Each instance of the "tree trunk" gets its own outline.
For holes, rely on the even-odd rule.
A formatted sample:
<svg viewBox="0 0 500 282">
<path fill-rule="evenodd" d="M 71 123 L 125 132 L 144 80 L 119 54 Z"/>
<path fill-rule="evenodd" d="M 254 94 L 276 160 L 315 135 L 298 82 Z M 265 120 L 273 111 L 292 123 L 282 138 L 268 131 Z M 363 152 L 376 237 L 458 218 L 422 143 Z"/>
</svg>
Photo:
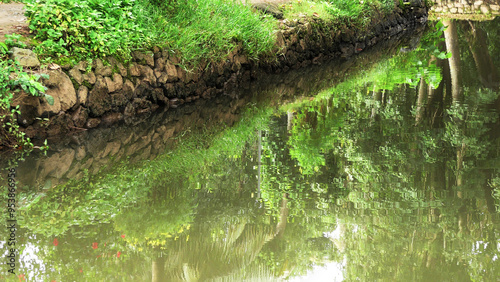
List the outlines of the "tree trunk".
<svg viewBox="0 0 500 282">
<path fill-rule="evenodd" d="M 467 31 L 465 38 L 467 41 L 470 50 L 473 56 L 479 77 L 481 82 L 485 87 L 493 89 L 498 89 L 500 84 L 500 80 L 498 72 L 496 68 L 493 64 L 492 59 L 488 50 L 487 39 L 487 34 L 477 22 L 471 21 L 467 21 L 469 22 L 464 22 L 463 27 Z"/>
<path fill-rule="evenodd" d="M 447 51 L 452 53 L 452 56 L 448 60 L 450 68 L 451 81 L 452 85 L 451 93 L 452 95 L 453 103 L 460 103 L 462 100 L 462 95 L 460 87 L 461 74 L 460 63 L 460 52 L 459 48 L 458 41 L 457 29 L 455 21 L 447 19 L 448 20 L 443 20 L 443 24 L 448 27 L 444 32 L 445 40 Z"/>
</svg>

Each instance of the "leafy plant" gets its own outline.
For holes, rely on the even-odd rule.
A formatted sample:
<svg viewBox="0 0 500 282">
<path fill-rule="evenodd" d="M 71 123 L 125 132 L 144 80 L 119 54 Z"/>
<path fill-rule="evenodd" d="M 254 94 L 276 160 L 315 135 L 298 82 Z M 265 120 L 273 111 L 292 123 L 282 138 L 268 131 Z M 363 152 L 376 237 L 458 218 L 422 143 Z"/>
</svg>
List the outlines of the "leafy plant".
<svg viewBox="0 0 500 282">
<path fill-rule="evenodd" d="M 12 47 L 26 48 L 28 46 L 23 42 L 21 40 L 22 36 L 19 34 L 14 33 L 12 34 L 6 34 L 5 37 L 5 44 Z"/>
<path fill-rule="evenodd" d="M 26 137 L 24 132 L 21 131 L 19 126 L 16 121 L 15 117 L 20 114 L 19 105 L 12 109 L 11 104 L 15 92 L 22 90 L 31 95 L 36 96 L 41 96 L 46 98 L 49 104 L 54 104 L 54 98 L 46 94 L 44 85 L 39 81 L 41 77 L 48 78 L 48 75 L 34 75 L 25 72 L 18 62 L 6 58 L 9 46 L 5 43 L 0 42 L 0 136 L 2 136 L 0 143 L 0 147 L 5 146 L 15 148 L 21 147 L 26 148 L 33 148 L 30 138 Z M 8 44 L 17 44 L 19 37 L 13 36 L 10 41 L 7 41 Z"/>
<path fill-rule="evenodd" d="M 30 30 L 35 30 L 35 38 L 43 42 L 37 48 L 37 52 L 48 55 L 74 55 L 82 57 L 93 56 L 116 55 L 125 57 L 129 56 L 131 46 L 143 41 L 143 31 L 135 22 L 136 18 L 133 12 L 136 2 L 132 0 L 94 1 L 85 1 L 65 0 L 61 1 L 47 0 L 37 0 L 27 2 L 26 7 Z"/>
</svg>

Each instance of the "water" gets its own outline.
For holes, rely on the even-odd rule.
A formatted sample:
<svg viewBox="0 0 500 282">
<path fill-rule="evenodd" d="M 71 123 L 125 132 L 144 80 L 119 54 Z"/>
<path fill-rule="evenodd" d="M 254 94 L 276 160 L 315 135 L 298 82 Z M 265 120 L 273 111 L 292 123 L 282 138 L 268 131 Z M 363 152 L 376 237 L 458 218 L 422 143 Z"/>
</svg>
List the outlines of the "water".
<svg viewBox="0 0 500 282">
<path fill-rule="evenodd" d="M 51 151 L 45 156 L 33 153 L 23 159 L 19 156 L 3 157 L 1 167 L 16 170 L 16 231 L 1 230 L 0 239 L 15 235 L 16 244 L 8 247 L 9 240 L 1 241 L 4 258 L 14 252 L 15 277 L 7 272 L 12 267 L 6 264 L 0 278 L 11 281 L 120 281 L 497 281 L 500 276 L 500 176 L 498 102 L 499 35 L 498 20 L 473 24 L 475 31 L 484 31 L 487 36 L 469 44 L 467 24 L 457 23 L 457 34 L 447 34 L 447 41 L 438 41 L 440 34 L 433 28 L 423 34 L 396 38 L 349 61 L 337 62 L 279 76 L 266 77 L 238 92 L 209 101 L 203 100 L 123 126 L 101 128 L 52 142 Z M 449 64 L 443 49 L 450 40 L 459 46 L 458 64 Z M 6 222 L 11 215 L 4 211 L 1 219 Z M 2 195 L 5 204 L 9 195 Z"/>
</svg>

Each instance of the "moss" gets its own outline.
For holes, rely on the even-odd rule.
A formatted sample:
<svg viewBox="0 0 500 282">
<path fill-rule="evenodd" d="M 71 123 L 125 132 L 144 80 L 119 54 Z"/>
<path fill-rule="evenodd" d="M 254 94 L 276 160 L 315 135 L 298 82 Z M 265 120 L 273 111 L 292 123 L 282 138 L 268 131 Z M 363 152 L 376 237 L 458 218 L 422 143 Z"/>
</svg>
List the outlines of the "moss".
<svg viewBox="0 0 500 282">
<path fill-rule="evenodd" d="M 87 87 L 89 90 L 93 88 L 93 85 L 88 82 L 89 81 L 84 80 L 82 83 L 82 85 Z"/>
<path fill-rule="evenodd" d="M 80 85 L 74 78 L 69 75 L 67 76 L 69 76 L 71 81 L 73 85 L 73 87 L 75 90 L 76 91 L 79 89 Z"/>
</svg>

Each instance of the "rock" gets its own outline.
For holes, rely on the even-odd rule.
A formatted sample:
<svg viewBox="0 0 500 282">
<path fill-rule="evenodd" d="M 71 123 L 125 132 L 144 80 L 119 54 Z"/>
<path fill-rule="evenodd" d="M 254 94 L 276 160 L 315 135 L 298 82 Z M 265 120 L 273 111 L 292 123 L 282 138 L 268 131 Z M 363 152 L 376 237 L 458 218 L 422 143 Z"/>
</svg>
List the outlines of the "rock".
<svg viewBox="0 0 500 282">
<path fill-rule="evenodd" d="M 175 82 L 179 80 L 176 67 L 172 64 L 171 63 L 167 63 L 165 66 L 165 69 L 167 74 L 167 78 L 166 82 Z"/>
<path fill-rule="evenodd" d="M 74 67 L 77 71 L 78 70 L 82 72 L 84 72 L 88 69 L 87 68 L 88 65 L 86 61 L 81 61 L 75 65 Z"/>
<path fill-rule="evenodd" d="M 176 97 L 176 91 L 175 87 L 173 83 L 168 83 L 164 85 L 164 95 L 168 98 L 172 98 Z"/>
<path fill-rule="evenodd" d="M 156 69 L 154 69 L 154 76 L 156 77 L 157 81 L 161 82 L 159 80 L 162 76 L 163 74 L 164 76 L 164 73 Z"/>
<path fill-rule="evenodd" d="M 143 81 L 147 82 L 151 85 L 157 84 L 156 83 L 156 77 L 155 77 L 153 69 L 147 66 L 140 66 L 141 74 L 142 77 L 143 75 Z"/>
<path fill-rule="evenodd" d="M 300 49 L 299 47 L 298 50 L 299 52 L 303 52 L 307 50 L 307 45 L 304 39 L 301 39 L 299 42 Z"/>
<path fill-rule="evenodd" d="M 100 124 L 101 120 L 97 118 L 91 118 L 87 121 L 86 126 L 86 128 L 90 128 L 88 129 L 94 128 L 98 126 Z"/>
<path fill-rule="evenodd" d="M 96 68 L 95 73 L 95 75 L 100 76 L 106 76 L 104 77 L 111 76 L 112 74 L 112 70 L 111 66 L 104 66 L 100 68 Z"/>
<path fill-rule="evenodd" d="M 152 105 L 151 101 L 144 99 L 136 98 L 132 101 L 132 105 L 135 111 L 135 114 L 141 114 L 148 113 L 152 111 Z"/>
<path fill-rule="evenodd" d="M 52 96 L 54 100 L 54 104 L 50 105 L 44 97 L 38 98 L 40 99 L 39 116 L 59 113 L 61 111 L 66 111 L 73 107 L 77 102 L 77 96 L 71 80 L 66 74 L 59 69 L 59 70 L 48 71 L 49 79 L 45 81 L 45 85 L 49 87 L 46 91 L 46 94 Z"/>
<path fill-rule="evenodd" d="M 186 76 L 186 72 L 182 67 L 178 66 L 177 65 L 176 70 L 177 76 L 180 81 L 184 81 L 184 80 Z"/>
<path fill-rule="evenodd" d="M 190 72 L 186 72 L 185 82 L 186 84 L 195 81 L 193 82 L 197 82 L 199 77 L 199 73 L 195 71 L 188 71 Z"/>
<path fill-rule="evenodd" d="M 129 66 L 129 72 L 130 76 L 132 76 L 137 77 L 141 75 L 141 72 L 140 65 L 139 65 L 135 63 L 134 63 Z"/>
<path fill-rule="evenodd" d="M 88 98 L 88 94 L 89 90 L 86 86 L 82 85 L 78 88 L 78 89 L 77 95 L 78 101 L 81 105 L 85 105 L 87 102 Z"/>
<path fill-rule="evenodd" d="M 133 96 L 135 90 L 135 86 L 134 85 L 130 80 L 126 79 L 124 83 L 121 91 L 127 100 L 130 100 Z"/>
<path fill-rule="evenodd" d="M 115 73 L 114 72 L 112 80 L 110 77 L 105 77 L 105 81 L 108 88 L 109 92 L 114 92 L 121 89 L 123 85 L 123 80 L 121 75 L 117 73 Z"/>
<path fill-rule="evenodd" d="M 154 58 L 154 54 L 152 52 L 146 53 L 148 54 L 137 51 L 134 51 L 132 54 L 133 58 L 138 62 L 141 63 L 145 63 L 151 67 L 154 68 L 155 66 Z"/>
<path fill-rule="evenodd" d="M 112 72 L 112 70 L 111 66 L 104 66 L 104 64 L 102 60 L 100 59 L 95 59 L 93 62 L 94 68 L 95 66 L 95 75 L 98 76 L 111 76 Z"/>
<path fill-rule="evenodd" d="M 480 8 L 481 12 L 484 14 L 490 14 L 491 12 L 488 5 L 482 5 Z"/>
<path fill-rule="evenodd" d="M 277 45 L 277 46 L 281 48 L 282 47 L 286 47 L 285 44 L 284 36 L 283 35 L 283 31 L 279 30 L 281 31 L 277 31 L 276 36 L 277 34 L 277 41 L 276 39 Z"/>
<path fill-rule="evenodd" d="M 84 146 L 80 146 L 75 150 L 76 152 L 75 159 L 78 161 L 80 161 L 85 158 L 86 154 L 86 151 Z"/>
<path fill-rule="evenodd" d="M 38 116 L 38 110 L 40 103 L 39 97 L 32 96 L 23 91 L 19 91 L 21 92 L 14 93 L 13 99 L 11 102 L 11 107 L 17 107 L 18 105 L 21 113 L 17 116 L 17 120 L 19 124 L 23 125 L 25 127 L 32 124 Z"/>
<path fill-rule="evenodd" d="M 165 59 L 160 57 L 160 58 L 155 59 L 155 71 L 159 71 L 160 72 L 164 70 L 165 64 Z"/>
<path fill-rule="evenodd" d="M 108 57 L 107 59 L 110 64 L 111 64 L 111 68 L 114 70 L 118 70 L 119 74 L 125 77 L 126 75 L 127 77 L 127 70 L 123 65 L 122 63 L 118 61 L 115 57 Z"/>
<path fill-rule="evenodd" d="M 423 5 L 423 1 L 421 0 L 410 0 L 409 3 L 411 7 L 422 7 Z"/>
<path fill-rule="evenodd" d="M 103 158 L 107 157 L 109 154 L 109 156 L 113 156 L 117 154 L 121 147 L 121 143 L 119 142 L 109 142 L 105 145 L 107 146 L 104 148 Z"/>
<path fill-rule="evenodd" d="M 277 19 L 283 19 L 283 14 L 279 9 L 277 4 L 273 3 L 268 3 L 263 2 L 259 3 L 256 3 L 252 4 L 252 6 L 253 8 L 262 12 L 266 14 L 270 14 L 272 16 Z"/>
<path fill-rule="evenodd" d="M 55 176 L 56 178 L 60 178 L 68 171 L 70 167 L 73 162 L 75 154 L 75 151 L 71 149 L 66 149 L 61 152 L 56 153 L 47 158 L 48 159 L 43 160 L 41 164 L 42 170 L 39 175 L 41 179 L 45 179 L 49 175 Z"/>
<path fill-rule="evenodd" d="M 26 67 L 39 67 L 40 63 L 36 55 L 31 50 L 14 47 L 10 50 L 11 53 L 10 58 L 13 60 L 17 60 L 20 64 L 21 66 Z"/>
<path fill-rule="evenodd" d="M 92 72 L 88 72 L 90 73 L 86 73 L 82 74 L 83 80 L 87 82 L 92 85 L 96 83 L 96 77 L 94 73 Z"/>
<path fill-rule="evenodd" d="M 51 136 L 56 135 L 67 133 L 70 129 L 71 127 L 75 127 L 71 116 L 65 112 L 61 111 L 60 113 L 55 116 L 50 118 L 49 125 L 47 130 L 47 134 Z"/>
<path fill-rule="evenodd" d="M 77 108 L 77 110 L 73 113 L 72 118 L 73 122 L 75 126 L 75 127 L 82 128 L 84 127 L 87 121 L 88 117 L 88 109 L 81 106 Z"/>
<path fill-rule="evenodd" d="M 127 104 L 129 99 L 126 98 L 124 94 L 125 93 L 114 93 L 110 95 L 111 97 L 112 110 L 117 111 L 121 111 L 123 107 Z"/>
<path fill-rule="evenodd" d="M 169 101 L 167 97 L 164 94 L 164 90 L 161 88 L 154 88 L 152 92 L 152 97 L 155 102 L 161 104 L 169 106 L 168 105 Z"/>
<path fill-rule="evenodd" d="M 145 160 L 149 158 L 151 153 L 151 145 L 150 145 L 143 149 L 142 149 L 140 154 L 134 157 L 132 161 L 131 162 L 133 163 Z"/>
<path fill-rule="evenodd" d="M 91 113 L 95 116 L 100 116 L 111 109 L 111 100 L 107 86 L 104 77 L 98 77 L 95 85 L 88 95 L 88 103 L 87 103 Z"/>
<path fill-rule="evenodd" d="M 84 79 L 83 80 L 83 76 L 79 69 L 75 66 L 69 71 L 69 75 L 80 85 L 81 85 Z"/>
<path fill-rule="evenodd" d="M 81 167 L 81 164 L 79 162 L 75 162 L 73 166 L 68 171 L 65 176 L 65 178 L 71 179 L 75 179 L 80 171 Z"/>
<path fill-rule="evenodd" d="M 341 44 L 340 49 L 342 53 L 342 57 L 344 57 L 344 58 L 352 56 L 354 52 L 354 46 L 351 44 Z"/>
<path fill-rule="evenodd" d="M 101 120 L 103 124 L 111 124 L 116 123 L 122 120 L 123 118 L 123 114 L 121 113 L 115 112 L 111 112 L 104 115 Z"/>
</svg>

